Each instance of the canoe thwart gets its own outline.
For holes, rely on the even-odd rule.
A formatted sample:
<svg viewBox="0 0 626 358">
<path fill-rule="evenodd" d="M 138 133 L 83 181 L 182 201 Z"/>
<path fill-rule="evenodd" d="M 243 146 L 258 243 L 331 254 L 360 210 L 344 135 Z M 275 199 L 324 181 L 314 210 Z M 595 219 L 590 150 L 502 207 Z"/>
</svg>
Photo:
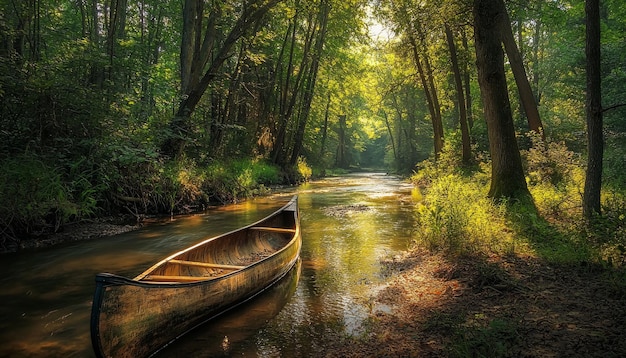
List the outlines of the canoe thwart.
<svg viewBox="0 0 626 358">
<path fill-rule="evenodd" d="M 218 264 L 195 261 L 179 260 L 173 259 L 168 261 L 169 263 L 190 266 L 209 268 L 213 268 L 229 270 L 239 270 L 245 268 L 245 266 Z"/>
<path fill-rule="evenodd" d="M 271 232 L 284 233 L 295 233 L 296 231 L 295 229 L 287 228 L 283 228 L 267 227 L 253 226 L 255 227 L 250 227 L 250 229 L 255 230 Z"/>
</svg>

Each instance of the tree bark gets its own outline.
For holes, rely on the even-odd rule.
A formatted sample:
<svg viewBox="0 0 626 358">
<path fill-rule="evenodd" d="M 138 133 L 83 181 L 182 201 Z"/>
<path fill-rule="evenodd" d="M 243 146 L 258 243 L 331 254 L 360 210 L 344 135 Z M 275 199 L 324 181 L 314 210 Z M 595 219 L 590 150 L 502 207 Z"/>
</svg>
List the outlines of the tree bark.
<svg viewBox="0 0 626 358">
<path fill-rule="evenodd" d="M 445 31 L 451 58 L 452 69 L 453 71 L 459 111 L 459 118 L 462 140 L 462 162 L 467 165 L 471 160 L 471 147 L 468 123 L 462 81 L 456 47 L 451 29 L 446 23 L 445 25 Z"/>
<path fill-rule="evenodd" d="M 601 195 L 602 167 L 604 143 L 603 132 L 603 117 L 601 101 L 601 51 L 600 9 L 599 0 L 586 0 L 585 4 L 586 22 L 586 73 L 587 77 L 586 84 L 586 113 L 588 149 L 588 157 L 583 199 L 583 216 L 589 220 L 601 214 Z"/>
<path fill-rule="evenodd" d="M 432 93 L 425 71 L 422 65 L 418 50 L 417 43 L 414 34 L 410 33 L 408 34 L 415 63 L 422 85 L 427 102 L 428 107 L 431 118 L 431 121 L 433 129 L 433 142 L 435 158 L 438 158 L 443 146 L 443 132 L 440 114 L 436 107 L 433 96 L 437 95 Z"/>
<path fill-rule="evenodd" d="M 515 41 L 511 26 L 511 21 L 508 14 L 503 0 L 497 0 L 494 5 L 498 10 L 498 17 L 501 37 L 506 51 L 517 86 L 521 102 L 523 106 L 528 122 L 529 129 L 543 135 L 543 126 L 539 114 L 533 91 L 527 76 L 522 57 Z"/>
<path fill-rule="evenodd" d="M 498 4 L 499 0 L 474 0 L 473 10 L 475 31 L 475 43 L 479 83 L 481 90 L 485 115 L 487 123 L 492 163 L 491 185 L 488 195 L 493 198 L 515 198 L 530 197 L 526 183 L 519 151 L 516 139 L 507 88 L 504 66 L 504 57 L 499 33 L 500 28 L 499 23 L 502 16 L 501 8 Z"/>
</svg>

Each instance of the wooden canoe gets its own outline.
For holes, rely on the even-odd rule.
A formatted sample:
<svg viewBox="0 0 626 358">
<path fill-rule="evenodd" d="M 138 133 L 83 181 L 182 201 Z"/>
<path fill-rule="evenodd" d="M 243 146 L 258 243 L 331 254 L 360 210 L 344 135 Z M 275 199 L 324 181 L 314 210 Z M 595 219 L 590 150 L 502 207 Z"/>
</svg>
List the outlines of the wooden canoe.
<svg viewBox="0 0 626 358">
<path fill-rule="evenodd" d="M 91 315 L 91 338 L 94 351 L 97 357 L 144 357 L 152 355 L 190 330 L 255 296 L 282 278 L 298 260 L 301 247 L 301 240 L 297 196 L 283 207 L 262 220 L 237 230 L 208 239 L 165 258 L 133 279 L 106 273 L 96 274 L 96 286 Z"/>
</svg>

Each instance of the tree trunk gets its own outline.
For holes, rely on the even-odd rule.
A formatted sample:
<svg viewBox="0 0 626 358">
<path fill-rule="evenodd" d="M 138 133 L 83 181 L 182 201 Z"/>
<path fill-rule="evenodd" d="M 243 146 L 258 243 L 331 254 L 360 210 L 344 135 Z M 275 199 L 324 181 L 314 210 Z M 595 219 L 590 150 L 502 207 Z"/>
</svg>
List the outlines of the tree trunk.
<svg viewBox="0 0 626 358">
<path fill-rule="evenodd" d="M 164 155 L 171 157 L 178 157 L 182 154 L 192 127 L 190 122 L 190 118 L 207 89 L 217 76 L 221 67 L 230 56 L 231 50 L 238 40 L 249 30 L 255 28 L 257 22 L 261 20 L 269 10 L 281 0 L 257 0 L 247 4 L 219 48 L 215 48 L 215 37 L 213 33 L 214 27 L 209 19 L 204 38 L 200 46 L 200 34 L 188 27 L 198 28 L 198 24 L 192 19 L 184 19 L 184 25 L 183 34 L 187 33 L 181 46 L 188 49 L 181 49 L 181 88 L 186 89 L 182 94 L 182 98 L 177 111 L 169 126 L 170 135 L 161 146 L 161 150 Z M 188 8 L 196 6 L 203 1 L 186 0 L 184 12 L 187 16 L 199 13 Z M 189 47 L 193 53 L 188 53 L 183 57 L 183 51 L 189 51 Z M 187 64 L 189 56 L 192 58 L 191 65 Z M 188 79 L 183 78 L 190 75 Z"/>
<path fill-rule="evenodd" d="M 539 106 L 541 102 L 541 95 L 539 85 L 540 76 L 539 75 L 539 59 L 541 36 L 541 25 L 542 25 L 540 16 L 542 9 L 542 4 L 539 0 L 537 3 L 538 8 L 536 11 L 536 16 L 534 28 L 533 44 L 532 48 L 533 54 L 533 69 L 532 74 L 533 92 L 535 96 L 535 103 Z"/>
<path fill-rule="evenodd" d="M 602 168 L 604 141 L 603 134 L 603 118 L 601 100 L 601 54 L 600 50 L 601 40 L 599 0 L 586 0 L 585 4 L 586 22 L 586 72 L 587 76 L 586 85 L 586 112 L 588 148 L 588 158 L 583 200 L 583 216 L 589 220 L 601 214 L 601 194 Z"/>
<path fill-rule="evenodd" d="M 452 68 L 454 76 L 459 112 L 459 117 L 462 139 L 462 162 L 467 165 L 471 160 L 471 147 L 468 123 L 461 75 L 459 66 L 457 53 L 453 35 L 450 28 L 446 23 L 445 28 L 446 36 L 451 57 Z"/>
<path fill-rule="evenodd" d="M 414 59 L 427 102 L 428 107 L 431 118 L 431 121 L 433 129 L 433 141 L 435 158 L 437 159 L 443 147 L 443 133 L 440 114 L 436 107 L 433 96 L 437 94 L 432 93 L 424 68 L 422 65 L 418 50 L 417 43 L 413 34 L 409 33 L 409 37 Z"/>
<path fill-rule="evenodd" d="M 479 83 L 481 90 L 485 115 L 487 123 L 492 163 L 492 175 L 489 196 L 493 198 L 521 198 L 530 196 L 526 183 L 517 143 L 508 95 L 504 65 L 504 57 L 499 33 L 500 28 L 499 23 L 502 16 L 501 8 L 498 4 L 499 0 L 475 0 L 473 8 L 475 32 L 475 43 Z"/>
<path fill-rule="evenodd" d="M 435 120 L 434 124 L 436 125 L 435 129 L 434 138 L 435 142 L 439 148 L 439 152 L 436 153 L 436 156 L 443 148 L 444 139 L 443 124 L 440 105 L 434 79 L 434 74 L 430 63 L 426 43 L 426 35 L 421 26 L 421 22 L 416 22 L 417 26 L 416 30 L 420 40 L 421 48 L 424 53 L 424 68 L 427 78 L 435 113 Z"/>
<path fill-rule="evenodd" d="M 322 132 L 322 136 L 320 146 L 320 158 L 323 158 L 325 154 L 325 145 L 327 137 L 328 128 L 330 111 L 331 101 L 331 95 L 329 91 L 324 117 L 324 122 L 323 126 L 321 130 Z"/>
<path fill-rule="evenodd" d="M 471 78 L 469 69 L 469 65 L 470 51 L 466 33 L 465 31 L 462 31 L 462 42 L 465 53 L 467 58 L 463 61 L 464 78 L 465 90 L 465 95 L 467 118 L 468 126 L 470 130 L 473 128 L 472 102 L 471 89 Z"/>
<path fill-rule="evenodd" d="M 511 22 L 505 7 L 503 0 L 496 0 L 494 6 L 497 6 L 499 24 L 502 43 L 504 44 L 511 67 L 517 86 L 521 102 L 523 106 L 528 122 L 529 129 L 543 135 L 543 126 L 541 121 L 533 92 L 527 76 L 522 57 L 515 41 L 511 26 Z"/>
<path fill-rule="evenodd" d="M 307 22 L 309 25 L 306 32 L 301 61 L 293 85 L 291 83 L 295 66 L 294 53 L 297 42 L 296 31 L 298 18 L 296 13 L 294 20 L 289 62 L 287 72 L 287 76 L 284 87 L 282 91 L 280 115 L 280 123 L 277 135 L 276 134 L 275 144 L 271 154 L 272 162 L 278 165 L 283 166 L 287 164 L 287 128 L 293 115 L 297 100 L 300 94 L 305 74 L 311 66 L 309 57 L 310 57 L 311 48 L 316 31 L 317 22 L 310 16 Z"/>
<path fill-rule="evenodd" d="M 299 116 L 298 125 L 294 139 L 292 155 L 290 161 L 290 165 L 295 165 L 300 154 L 304 139 L 304 134 L 309 115 L 314 93 L 320 61 L 325 41 L 327 30 L 327 24 L 330 11 L 330 6 L 327 1 L 322 1 L 319 12 L 318 21 L 320 28 L 318 32 L 314 50 L 313 51 L 309 76 L 307 80 L 303 95 L 303 99 L 301 105 L 301 116 Z"/>
<path fill-rule="evenodd" d="M 388 131 L 393 152 L 394 160 L 396 160 L 397 162 L 398 156 L 396 146 L 394 139 L 394 136 L 393 131 L 391 125 L 389 121 L 387 113 L 383 110 L 383 116 L 385 120 L 386 127 Z"/>
<path fill-rule="evenodd" d="M 336 159 L 336 163 L 337 167 L 342 168 L 348 168 L 349 165 L 347 155 L 348 141 L 346 133 L 346 115 L 339 115 L 338 141 L 337 154 Z"/>
</svg>

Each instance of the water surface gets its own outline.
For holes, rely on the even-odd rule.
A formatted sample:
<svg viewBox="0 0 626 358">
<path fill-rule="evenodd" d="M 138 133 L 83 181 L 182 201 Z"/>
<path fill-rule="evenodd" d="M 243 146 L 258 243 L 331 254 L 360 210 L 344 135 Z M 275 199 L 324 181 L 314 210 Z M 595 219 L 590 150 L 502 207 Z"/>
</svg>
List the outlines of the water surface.
<svg viewBox="0 0 626 358">
<path fill-rule="evenodd" d="M 314 355 L 331 335 L 359 335 L 365 332 L 368 312 L 373 308 L 368 300 L 371 288 L 382 281 L 380 259 L 406 249 L 410 243 L 414 226 L 414 191 L 411 185 L 390 176 L 369 173 L 357 174 L 311 182 L 289 191 L 220 208 L 201 214 L 177 218 L 171 222 L 150 225 L 139 230 L 104 239 L 71 243 L 63 246 L 0 257 L 0 268 L 2 272 L 0 298 L 0 357 L 93 357 L 89 335 L 89 317 L 94 286 L 94 275 L 99 272 L 111 272 L 132 277 L 163 257 L 213 235 L 229 231 L 256 221 L 278 208 L 294 194 L 299 194 L 303 244 L 300 263 L 285 279 L 257 298 L 216 320 L 206 324 L 160 352 L 157 357 L 190 356 L 194 357 L 239 356 L 285 357 Z"/>
</svg>

